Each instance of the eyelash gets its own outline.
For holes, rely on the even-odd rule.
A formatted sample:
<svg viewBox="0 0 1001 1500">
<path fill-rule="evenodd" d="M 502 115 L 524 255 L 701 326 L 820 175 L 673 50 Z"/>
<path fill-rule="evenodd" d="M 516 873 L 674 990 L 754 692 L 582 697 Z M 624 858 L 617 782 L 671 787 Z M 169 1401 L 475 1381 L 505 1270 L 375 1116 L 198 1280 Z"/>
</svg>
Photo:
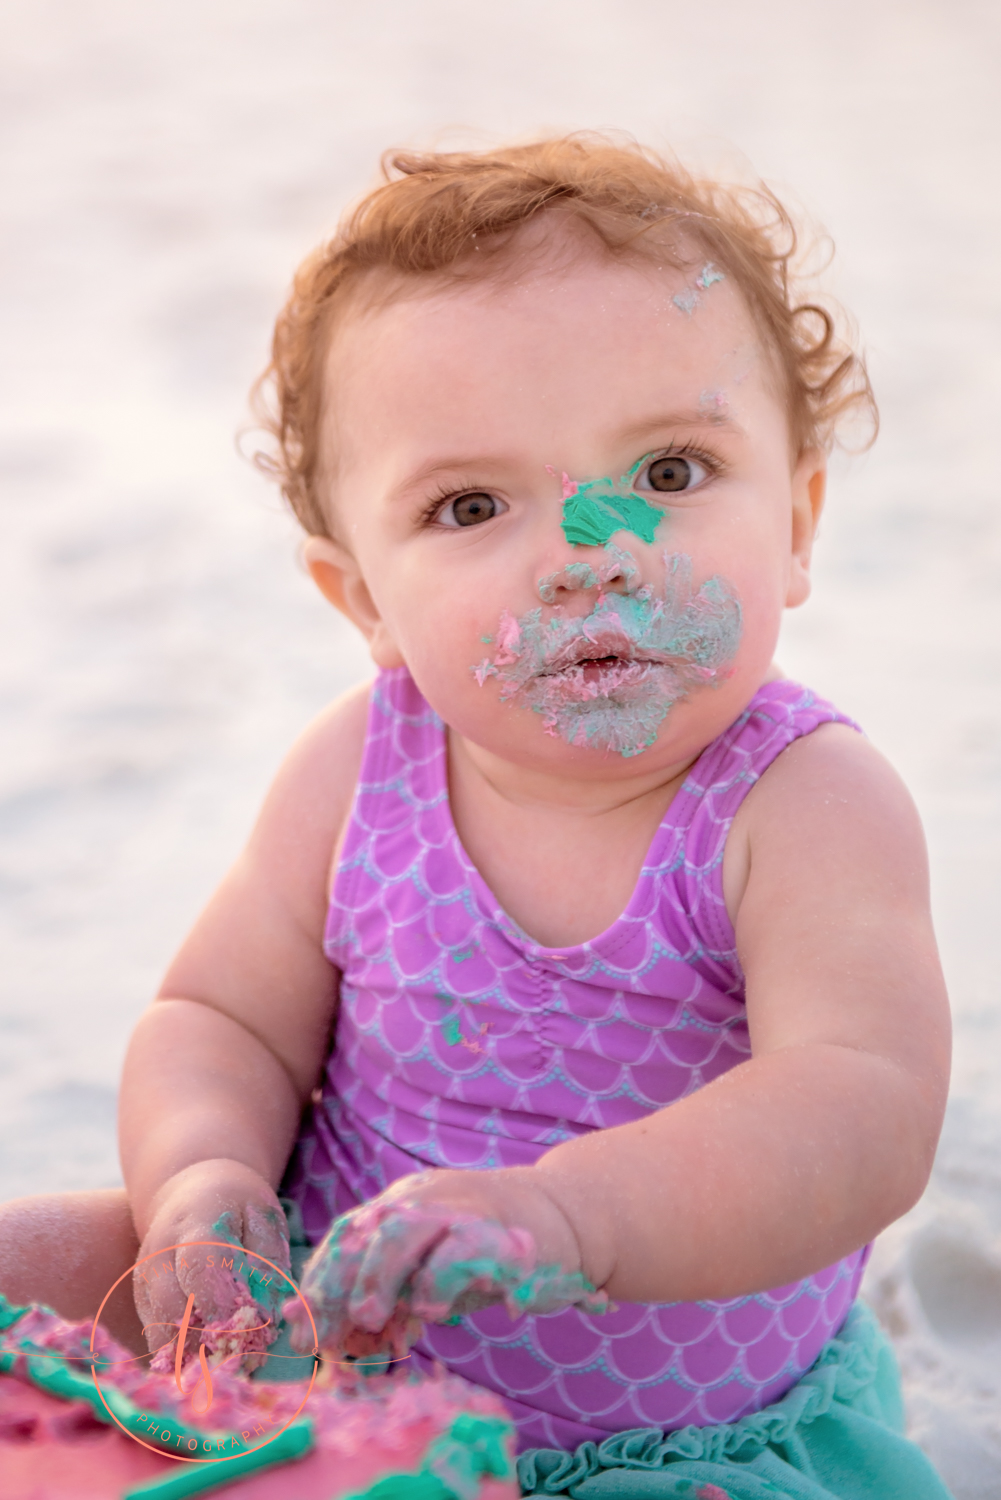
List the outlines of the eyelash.
<svg viewBox="0 0 1001 1500">
<path fill-rule="evenodd" d="M 711 477 L 718 478 L 725 472 L 726 467 L 720 459 L 691 443 L 681 443 L 677 444 L 669 444 L 644 459 L 636 473 L 634 480 L 647 467 L 660 459 L 672 457 L 690 458 L 705 467 Z"/>
<path fill-rule="evenodd" d="M 450 502 L 458 499 L 465 495 L 475 493 L 491 493 L 480 486 L 472 485 L 456 488 L 441 483 L 436 489 L 429 504 L 421 511 L 419 518 L 419 525 L 424 526 L 432 524 L 438 514 Z"/>
<path fill-rule="evenodd" d="M 637 472 L 637 476 L 646 467 L 659 459 L 671 456 L 690 458 L 703 465 L 712 477 L 719 477 L 726 469 L 718 458 L 693 444 L 670 444 L 645 458 Z M 474 484 L 456 488 L 441 483 L 433 493 L 431 499 L 419 515 L 419 525 L 423 527 L 433 524 L 436 517 L 447 504 L 467 494 L 481 491 L 482 487 Z"/>
</svg>

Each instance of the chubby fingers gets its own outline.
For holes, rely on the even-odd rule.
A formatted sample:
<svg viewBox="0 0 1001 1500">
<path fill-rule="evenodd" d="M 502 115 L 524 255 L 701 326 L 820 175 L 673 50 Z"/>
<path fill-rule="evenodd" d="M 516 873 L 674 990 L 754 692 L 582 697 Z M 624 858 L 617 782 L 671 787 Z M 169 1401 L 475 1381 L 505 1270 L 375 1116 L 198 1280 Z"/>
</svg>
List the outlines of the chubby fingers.
<svg viewBox="0 0 1001 1500">
<path fill-rule="evenodd" d="M 507 1227 L 496 1221 L 470 1216 L 453 1216 L 446 1235 L 440 1239 L 414 1276 L 411 1298 L 412 1313 L 424 1320 L 436 1322 L 508 1299 L 511 1292 L 529 1276 L 537 1263 L 534 1240 L 527 1230 Z"/>
<path fill-rule="evenodd" d="M 347 1311 L 352 1323 L 365 1330 L 375 1332 L 385 1327 L 415 1274 L 419 1273 L 425 1256 L 450 1235 L 454 1218 L 443 1207 L 432 1205 L 395 1206 L 386 1210 L 365 1248 L 347 1303 Z"/>
<path fill-rule="evenodd" d="M 540 1264 L 534 1235 L 525 1227 L 508 1225 L 479 1209 L 468 1182 L 439 1182 L 433 1173 L 402 1179 L 377 1198 L 337 1219 L 308 1265 L 302 1279 L 302 1299 L 287 1303 L 284 1314 L 293 1326 L 293 1347 L 303 1350 L 312 1345 L 312 1329 L 304 1303 L 314 1315 L 321 1349 L 359 1355 L 391 1347 L 397 1354 L 413 1340 L 421 1320 L 437 1322 L 503 1301 L 512 1315 L 553 1312 L 574 1304 L 596 1312 L 607 1306 L 607 1297 L 596 1292 L 579 1271 L 567 1271 L 558 1262 Z M 442 1200 L 451 1188 L 452 1203 Z M 432 1184 L 436 1197 L 424 1192 Z M 470 1174 L 445 1174 L 460 1179 Z"/>
<path fill-rule="evenodd" d="M 293 1349 L 306 1353 L 313 1344 L 313 1318 L 320 1347 L 326 1350 L 341 1349 L 348 1328 L 347 1303 L 366 1246 L 369 1229 L 374 1229 L 377 1215 L 370 1204 L 339 1216 L 310 1258 L 302 1274 L 300 1295 L 285 1303 L 283 1314 L 290 1326 Z"/>
<path fill-rule="evenodd" d="M 275 1337 L 280 1306 L 291 1285 L 281 1271 L 289 1266 L 287 1235 L 280 1207 L 252 1204 L 224 1209 L 210 1226 L 191 1221 L 171 1226 L 174 1246 L 142 1259 L 133 1276 L 137 1306 L 150 1348 L 159 1355 L 153 1368 L 165 1370 L 175 1357 L 175 1340 L 186 1316 L 188 1321 L 187 1358 L 203 1341 L 212 1352 L 230 1357 L 253 1356 L 258 1363 L 263 1350 Z"/>
<path fill-rule="evenodd" d="M 315 1319 L 320 1347 L 343 1351 L 358 1341 L 358 1334 L 387 1334 L 379 1343 L 395 1347 L 403 1342 L 405 1328 L 413 1333 L 409 1311 L 399 1306 L 406 1298 L 408 1285 L 430 1249 L 447 1236 L 454 1216 L 440 1206 L 409 1203 L 394 1192 L 339 1217 L 312 1256 L 302 1276 L 302 1295 L 286 1304 L 283 1314 L 292 1326 L 293 1347 L 303 1349 L 312 1343 L 311 1325 L 303 1303 L 307 1304 Z"/>
<path fill-rule="evenodd" d="M 179 1284 L 175 1261 L 176 1252 L 166 1250 L 150 1258 L 142 1258 L 134 1270 L 132 1279 L 135 1302 L 149 1350 L 154 1354 L 162 1350 L 173 1355 L 174 1342 L 182 1322 L 188 1297 Z"/>
</svg>

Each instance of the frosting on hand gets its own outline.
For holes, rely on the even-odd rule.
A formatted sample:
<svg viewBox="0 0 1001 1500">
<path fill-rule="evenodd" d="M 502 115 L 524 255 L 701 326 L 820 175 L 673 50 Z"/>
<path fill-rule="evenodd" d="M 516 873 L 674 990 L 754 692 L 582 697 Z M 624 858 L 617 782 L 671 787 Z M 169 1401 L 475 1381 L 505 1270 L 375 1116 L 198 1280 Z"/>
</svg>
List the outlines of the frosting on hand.
<svg viewBox="0 0 1001 1500">
<path fill-rule="evenodd" d="M 553 1313 L 574 1304 L 596 1313 L 607 1309 L 607 1295 L 596 1291 L 580 1272 L 569 1272 L 555 1264 L 540 1266 L 534 1240 L 528 1230 L 422 1199 L 419 1189 L 432 1179 L 428 1173 L 405 1178 L 377 1198 L 337 1219 L 307 1265 L 302 1281 L 302 1298 L 293 1299 L 284 1307 L 296 1347 L 312 1346 L 312 1330 L 302 1301 L 313 1314 L 321 1351 L 359 1357 L 387 1352 L 401 1358 L 419 1334 L 422 1321 L 445 1322 L 487 1306 L 502 1302 L 513 1318 L 528 1313 Z"/>
<path fill-rule="evenodd" d="M 187 1364 L 203 1346 L 210 1366 L 236 1359 L 247 1374 L 265 1362 L 266 1352 L 277 1336 L 281 1304 L 288 1292 L 289 1281 L 254 1252 L 248 1252 L 240 1233 L 241 1217 L 245 1219 L 248 1238 L 260 1241 L 267 1231 L 270 1237 L 280 1234 L 285 1241 L 284 1261 L 288 1259 L 286 1231 L 282 1214 L 250 1203 L 241 1215 L 230 1209 L 219 1216 L 207 1232 L 178 1247 L 169 1257 L 181 1294 L 194 1297 L 182 1363 Z M 176 1296 L 168 1277 L 162 1289 L 159 1285 L 159 1268 L 155 1261 L 142 1278 L 147 1284 L 144 1310 L 156 1349 L 150 1368 L 158 1374 L 174 1370 L 179 1329 L 175 1308 Z M 233 1245 L 233 1253 L 228 1256 L 223 1244 Z"/>
</svg>

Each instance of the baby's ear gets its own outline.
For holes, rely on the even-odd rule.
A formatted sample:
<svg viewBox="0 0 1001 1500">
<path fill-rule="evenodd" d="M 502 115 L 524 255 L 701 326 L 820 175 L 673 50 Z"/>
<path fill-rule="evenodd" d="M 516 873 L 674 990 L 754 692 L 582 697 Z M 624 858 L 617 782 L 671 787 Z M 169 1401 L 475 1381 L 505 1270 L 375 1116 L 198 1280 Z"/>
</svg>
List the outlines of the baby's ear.
<svg viewBox="0 0 1001 1500">
<path fill-rule="evenodd" d="M 791 564 L 786 602 L 786 607 L 795 607 L 805 602 L 811 591 L 810 569 L 813 545 L 823 507 L 826 490 L 827 462 L 825 453 L 818 449 L 806 449 L 799 457 L 793 470 L 791 482 L 792 499 Z"/>
<path fill-rule="evenodd" d="M 373 659 L 379 667 L 386 669 L 404 665 L 403 658 L 377 608 L 355 558 L 346 548 L 328 538 L 311 535 L 302 548 L 303 559 L 312 578 L 324 596 L 360 630 L 368 642 Z"/>
</svg>

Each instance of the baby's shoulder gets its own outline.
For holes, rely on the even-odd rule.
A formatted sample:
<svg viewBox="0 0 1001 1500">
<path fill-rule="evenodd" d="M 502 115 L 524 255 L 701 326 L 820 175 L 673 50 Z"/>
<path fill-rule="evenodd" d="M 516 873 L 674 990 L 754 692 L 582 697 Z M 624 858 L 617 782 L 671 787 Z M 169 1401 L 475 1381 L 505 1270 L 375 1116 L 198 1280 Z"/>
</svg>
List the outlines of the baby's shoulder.
<svg viewBox="0 0 1001 1500">
<path fill-rule="evenodd" d="M 367 728 L 371 682 L 354 687 L 326 707 L 299 736 L 284 759 L 264 801 L 247 853 L 257 862 L 295 872 L 295 878 L 312 886 L 320 867 L 325 872 L 348 819 L 363 756 Z"/>
<path fill-rule="evenodd" d="M 764 771 L 740 808 L 745 820 L 771 825 L 780 809 L 791 809 L 794 803 L 804 814 L 807 807 L 828 808 L 839 804 L 849 817 L 866 808 L 872 799 L 883 804 L 887 798 L 898 799 L 913 811 L 913 802 L 899 774 L 881 752 L 858 730 L 843 722 L 827 722 L 792 740 Z"/>
<path fill-rule="evenodd" d="M 338 802 L 342 800 L 346 789 L 348 803 L 360 770 L 364 748 L 372 684 L 368 682 L 351 688 L 321 711 L 300 734 L 282 762 L 271 789 L 271 796 L 313 799 L 319 794 Z"/>
<path fill-rule="evenodd" d="M 844 723 L 827 723 L 794 740 L 765 770 L 743 801 L 730 830 L 723 862 L 723 892 L 732 920 L 740 906 L 752 869 L 781 868 L 785 878 L 795 880 L 797 870 L 829 873 L 864 865 L 870 870 L 905 866 L 923 872 L 926 860 L 924 838 L 915 804 L 899 774 L 869 740 Z"/>
<path fill-rule="evenodd" d="M 367 681 L 351 688 L 328 705 L 315 717 L 298 738 L 281 768 L 292 777 L 307 780 L 350 779 L 352 787 L 360 770 L 366 737 L 373 682 Z"/>
</svg>

